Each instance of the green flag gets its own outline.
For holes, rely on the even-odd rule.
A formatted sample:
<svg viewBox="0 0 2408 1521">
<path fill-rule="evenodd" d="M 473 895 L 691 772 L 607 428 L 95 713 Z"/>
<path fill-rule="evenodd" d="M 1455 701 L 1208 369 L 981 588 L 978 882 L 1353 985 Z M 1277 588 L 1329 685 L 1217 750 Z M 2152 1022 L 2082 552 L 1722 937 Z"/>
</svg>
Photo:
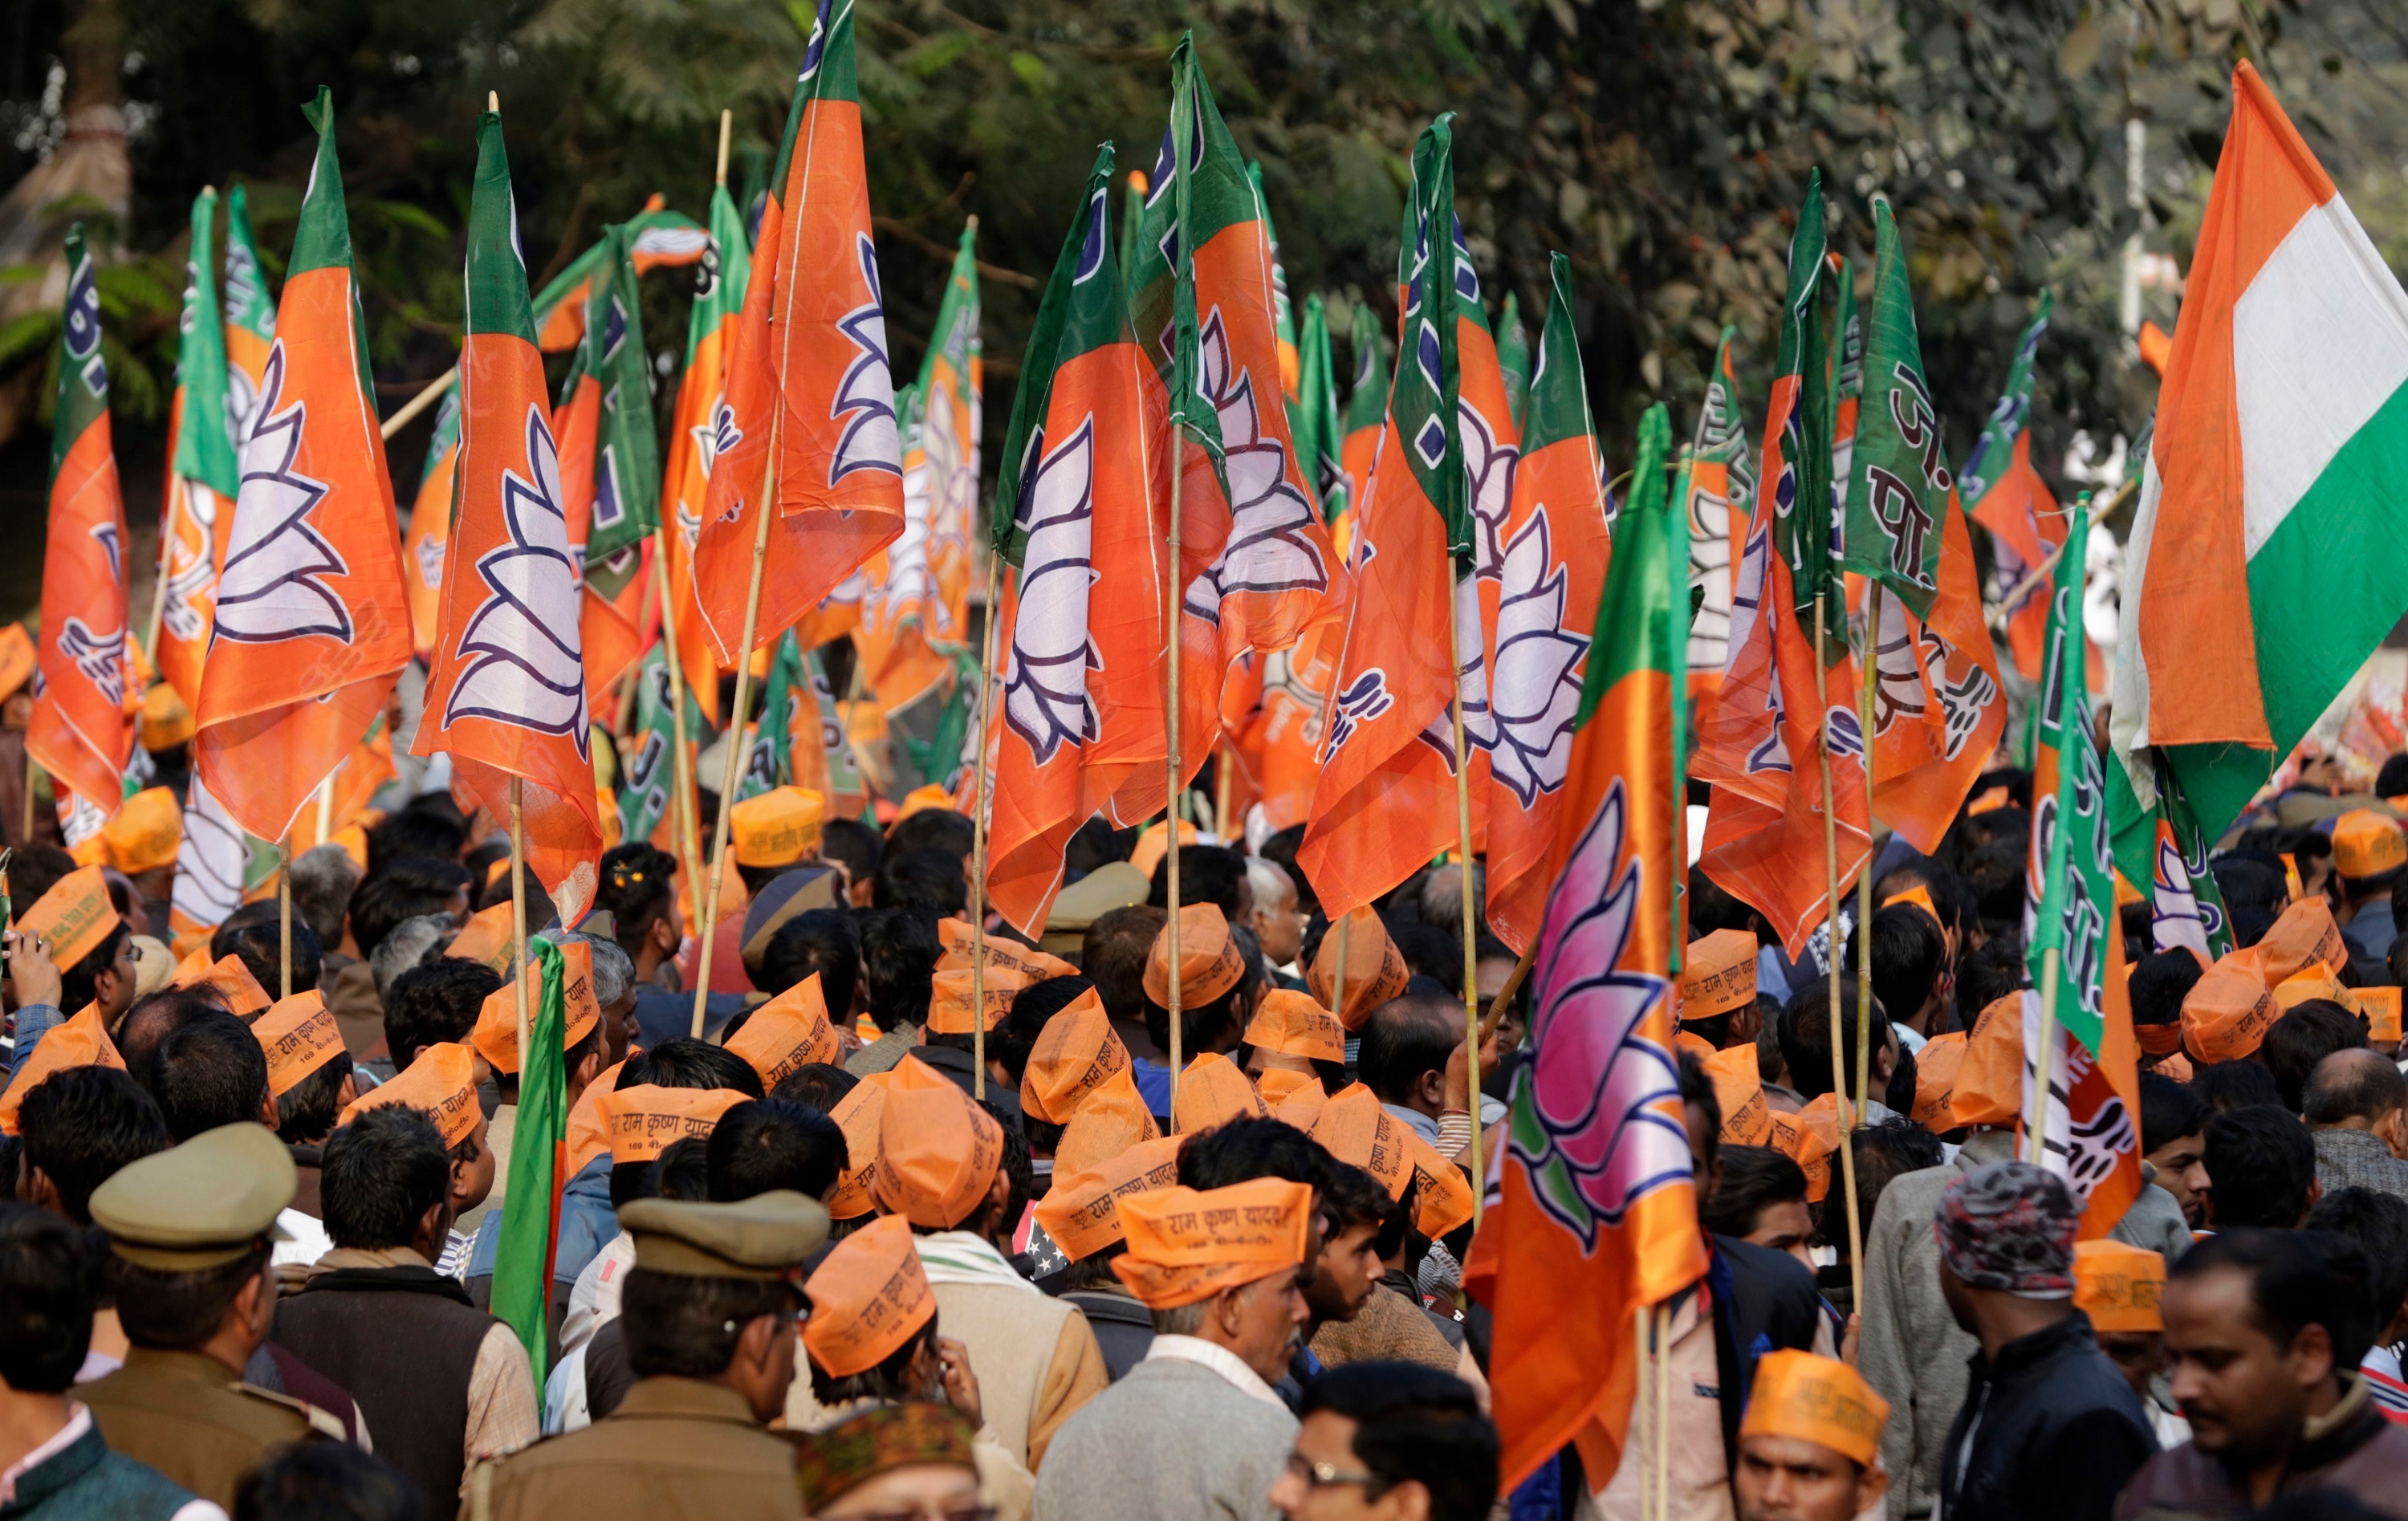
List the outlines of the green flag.
<svg viewBox="0 0 2408 1521">
<path fill-rule="evenodd" d="M 1291 424 L 1298 459 L 1318 495 L 1325 522 L 1334 522 L 1346 510 L 1348 492 L 1342 466 L 1342 443 L 1332 346 L 1322 295 L 1316 293 L 1307 298 L 1299 346 L 1299 393 L 1297 404 L 1291 413 Z"/>
<path fill-rule="evenodd" d="M 673 809 L 675 712 L 668 683 L 672 677 L 664 644 L 656 641 L 638 668 L 635 696 L 635 721 L 629 741 L 621 752 L 625 757 L 618 799 L 623 839 L 630 841 L 648 840 Z M 689 708 L 689 738 L 698 738 L 703 729 L 697 715 Z"/>
<path fill-rule="evenodd" d="M 803 656 L 796 632 L 790 626 L 779 639 L 764 684 L 765 705 L 748 753 L 737 793 L 739 801 L 765 794 L 795 782 L 791 749 L 806 680 Z"/>
<path fill-rule="evenodd" d="M 1779 443 L 1781 463 L 1789 478 L 1768 468 L 1773 485 L 1789 487 L 1788 500 L 1777 499 L 1772 548 L 1791 568 L 1795 605 L 1802 619 L 1820 595 L 1830 610 L 1845 607 L 1833 542 L 1838 504 L 1833 488 L 1832 446 L 1836 419 L 1831 329 L 1823 313 L 1828 280 L 1824 204 L 1818 170 L 1812 176 L 1792 237 L 1775 381 L 1794 380 L 1796 399 L 1786 409 Z M 1831 661 L 1845 650 L 1842 615 L 1827 611 L 1825 656 Z"/>
<path fill-rule="evenodd" d="M 194 200 L 191 216 L 192 248 L 188 255 L 175 380 L 182 402 L 173 446 L 173 467 L 178 476 L 205 484 L 230 507 L 239 489 L 240 475 L 227 411 L 227 359 L 215 274 L 210 254 L 217 196 L 206 188 Z"/>
<path fill-rule="evenodd" d="M 1944 457 L 1938 421 L 1924 373 L 1905 259 L 1891 206 L 1885 197 L 1873 201 L 1876 248 L 1872 313 L 1864 370 L 1863 395 L 1847 487 L 1843 565 L 1850 570 L 1874 577 L 1907 604 L 1918 619 L 1928 618 L 1935 600 L 1944 520 L 1953 476 Z"/>
<path fill-rule="evenodd" d="M 547 1311 L 555 1241 L 556 1169 L 566 1134 L 564 957 L 554 942 L 538 935 L 529 940 L 529 955 L 540 983 L 532 992 L 528 1034 L 521 1056 L 515 1126 L 490 1300 L 491 1313 L 512 1328 L 526 1349 L 538 1389 L 546 1375 Z"/>
<path fill-rule="evenodd" d="M 610 257 L 595 272 L 577 365 L 601 383 L 601 407 L 595 462 L 595 501 L 586 551 L 589 567 L 649 538 L 657 529 L 661 471 L 636 273 L 630 254 L 630 226 L 623 224 L 609 229 L 603 241 Z"/>
<path fill-rule="evenodd" d="M 818 651 L 804 653 L 804 663 L 814 701 L 813 712 L 820 726 L 821 742 L 825 755 L 827 785 L 832 797 L 864 797 L 867 790 L 855 761 L 843 714 Z"/>
<path fill-rule="evenodd" d="M 2082 555 L 2060 555 L 2054 575 L 2039 712 L 2034 829 L 2046 850 L 2037 862 L 2042 876 L 2028 888 L 2028 901 L 2038 905 L 2028 926 L 2026 966 L 2033 986 L 2045 991 L 2045 954 L 2057 952 L 2056 1015 L 2058 1025 L 2095 1055 L 2101 1048 L 2104 981 L 2110 960 L 2109 936 L 2119 936 L 2103 774 L 2094 738 L 2085 676 Z M 2069 515 L 2072 533 L 2086 533 L 2087 506 L 2077 505 Z"/>
</svg>

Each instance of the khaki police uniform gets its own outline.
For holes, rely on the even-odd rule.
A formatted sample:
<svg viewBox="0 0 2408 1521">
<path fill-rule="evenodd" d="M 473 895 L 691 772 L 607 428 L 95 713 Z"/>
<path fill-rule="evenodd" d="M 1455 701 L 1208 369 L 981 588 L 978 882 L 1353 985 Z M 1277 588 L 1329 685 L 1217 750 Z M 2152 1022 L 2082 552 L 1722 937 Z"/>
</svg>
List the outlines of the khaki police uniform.
<svg viewBox="0 0 2408 1521">
<path fill-rule="evenodd" d="M 472 1471 L 463 1514 L 471 1521 L 797 1521 L 801 1514 L 793 1445 L 762 1427 L 740 1394 L 719 1385 L 671 1376 L 639 1379 L 612 1413 L 580 1431 L 557 1436 Z M 619 1212 L 621 1224 L 635 1236 L 637 1269 L 692 1277 L 795 1282 L 804 1260 L 826 1240 L 829 1219 L 821 1204 L 791 1191 L 775 1191 L 744 1201 L 713 1204 L 656 1199 L 633 1201 Z"/>
<path fill-rule="evenodd" d="M 73 1389 L 73 1397 L 89 1406 L 110 1449 L 151 1467 L 197 1495 L 231 1510 L 237 1481 L 277 1449 L 314 1435 L 342 1438 L 341 1422 L 324 1411 L 241 1383 L 239 1372 L 203 1352 L 135 1346 L 118 1370 Z M 260 1125 L 242 1123 L 206 1132 L 167 1152 L 131 1163 L 93 1193 L 90 1211 L 116 1254 L 137 1266 L 167 1272 L 200 1272 L 236 1260 L 282 1237 L 274 1223 L 295 1191 L 294 1169 L 284 1145 Z"/>
</svg>

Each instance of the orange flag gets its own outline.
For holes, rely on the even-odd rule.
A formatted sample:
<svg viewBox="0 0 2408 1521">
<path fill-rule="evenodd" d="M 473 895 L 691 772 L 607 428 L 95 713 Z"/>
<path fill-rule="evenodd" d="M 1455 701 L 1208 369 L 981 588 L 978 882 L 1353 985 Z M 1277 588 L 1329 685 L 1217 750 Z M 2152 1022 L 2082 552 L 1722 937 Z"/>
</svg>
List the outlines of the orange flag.
<svg viewBox="0 0 2408 1521">
<path fill-rule="evenodd" d="M 576 922 L 594 897 L 602 834 L 591 758 L 585 678 L 579 636 L 580 586 L 525 276 L 516 244 L 516 222 L 499 114 L 481 115 L 467 258 L 459 502 L 445 572 L 443 617 L 415 753 L 451 752 L 458 783 L 496 816 L 508 816 L 512 780 L 523 782 L 527 865 L 551 894 L 565 924 Z"/>
<path fill-rule="evenodd" d="M 762 221 L 728 380 L 727 409 L 695 561 L 703 616 L 721 656 L 731 661 L 750 653 L 739 648 L 767 471 L 774 473 L 777 518 L 769 526 L 754 648 L 773 639 L 902 532 L 903 516 L 900 449 L 862 151 L 852 6 L 821 0 Z"/>
<path fill-rule="evenodd" d="M 443 570 L 452 513 L 453 488 L 460 446 L 459 393 L 456 381 L 438 405 L 434 429 L 414 502 L 403 559 L 404 577 L 409 599 L 412 637 L 416 655 L 431 662 L 439 621 Z"/>
<path fill-rule="evenodd" d="M 1995 749 L 2005 724 L 2005 708 L 1997 677 L 1997 655 L 1985 621 L 1968 521 L 1952 488 L 1948 495 L 1939 567 L 1939 591 L 1928 620 L 1917 620 L 1899 596 L 1883 598 L 1873 717 L 1874 813 L 1917 850 L 1932 854 Z"/>
<path fill-rule="evenodd" d="M 741 319 L 752 261 L 742 218 L 723 184 L 713 188 L 709 222 L 717 259 L 708 266 L 690 312 L 686 357 L 666 448 L 663 510 L 667 527 L 669 601 L 666 615 L 678 667 L 708 712 L 717 712 L 720 661 L 697 601 L 694 552 L 708 503 L 710 482 L 719 451 L 731 440 L 735 414 L 727 403 L 728 368 Z"/>
<path fill-rule="evenodd" d="M 411 628 L 390 481 L 371 391 L 359 363 L 364 347 L 329 92 L 322 89 L 308 113 L 320 136 L 260 395 L 243 452 L 243 481 L 221 581 L 213 642 L 205 668 L 194 751 L 195 771 L 234 820 L 260 839 L 281 839 L 305 799 L 368 729 L 411 654 Z"/>
<path fill-rule="evenodd" d="M 123 795 L 121 781 L 133 743 L 133 725 L 126 702 L 129 686 L 126 584 L 122 564 L 127 531 L 113 450 L 95 268 L 78 223 L 65 240 L 69 276 L 61 332 L 36 696 L 26 746 L 36 761 L 105 816 L 114 815 Z"/>
</svg>

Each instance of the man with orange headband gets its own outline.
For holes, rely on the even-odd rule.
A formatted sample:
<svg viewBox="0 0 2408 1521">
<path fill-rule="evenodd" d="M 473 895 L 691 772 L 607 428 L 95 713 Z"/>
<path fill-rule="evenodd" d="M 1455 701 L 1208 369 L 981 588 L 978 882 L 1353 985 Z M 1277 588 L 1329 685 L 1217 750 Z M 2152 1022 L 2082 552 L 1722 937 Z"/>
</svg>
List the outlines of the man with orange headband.
<svg viewBox="0 0 2408 1521">
<path fill-rule="evenodd" d="M 1880 1441 L 1890 1407 L 1852 1367 L 1833 1359 L 1794 1350 L 1777 1350 L 1760 1358 L 1753 1370 L 1748 1403 L 1741 1424 L 1733 1483 L 1740 1521 L 1848 1521 L 1877 1507 L 1887 1489 L 1887 1475 L 1879 1459 Z"/>
<path fill-rule="evenodd" d="M 1039 1472 L 1035 1510 L 1049 1521 L 1115 1521 L 1131 1515 L 1176 1521 L 1269 1516 L 1268 1493 L 1290 1452 L 1299 1426 L 1270 1385 L 1285 1371 L 1309 1312 L 1303 1295 L 1313 1193 L 1308 1184 L 1268 1178 L 1202 1192 L 1182 1185 L 1130 1194 L 1116 1200 L 1126 1247 L 1112 1270 L 1154 1315 L 1155 1336 L 1145 1359 L 1062 1427 Z"/>
</svg>

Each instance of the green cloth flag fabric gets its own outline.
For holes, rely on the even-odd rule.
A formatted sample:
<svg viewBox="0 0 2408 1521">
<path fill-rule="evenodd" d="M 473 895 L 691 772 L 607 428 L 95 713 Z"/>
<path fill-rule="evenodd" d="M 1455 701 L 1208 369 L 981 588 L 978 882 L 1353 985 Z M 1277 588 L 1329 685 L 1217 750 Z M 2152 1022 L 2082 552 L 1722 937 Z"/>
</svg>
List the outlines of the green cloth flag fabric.
<svg viewBox="0 0 2408 1521">
<path fill-rule="evenodd" d="M 648 840 L 673 809 L 675 715 L 668 682 L 672 679 L 665 645 L 656 641 L 638 669 L 633 733 L 621 753 L 625 756 L 618 796 L 622 839 L 628 841 Z M 689 709 L 689 729 L 698 734 L 702 725 Z"/>
<path fill-rule="evenodd" d="M 1340 425 L 1334 357 L 1323 298 L 1317 292 L 1307 298 L 1299 343 L 1299 396 L 1290 417 L 1297 456 L 1316 492 L 1325 522 L 1335 522 L 1348 506 L 1348 488 L 1342 466 L 1343 436 Z"/>
<path fill-rule="evenodd" d="M 801 648 L 796 631 L 789 627 L 778 640 L 764 684 L 765 704 L 747 754 L 738 789 L 738 801 L 760 796 L 795 782 L 791 750 L 807 679 Z"/>
<path fill-rule="evenodd" d="M 1786 410 L 1777 456 L 1783 469 L 1765 469 L 1775 512 L 1771 549 L 1786 562 L 1792 578 L 1794 604 L 1802 618 L 1820 595 L 1841 606 L 1838 568 L 1832 557 L 1832 443 L 1835 422 L 1829 333 L 1821 309 L 1828 285 L 1825 211 L 1819 171 L 1813 173 L 1792 237 L 1775 372 L 1777 380 L 1794 378 L 1796 401 Z M 1767 454 L 1772 453 L 1776 440 L 1766 439 Z M 1827 637 L 1837 624 L 1827 619 Z"/>
<path fill-rule="evenodd" d="M 188 254 L 175 383 L 183 399 L 173 446 L 173 470 L 180 477 L 202 483 L 229 504 L 239 491 L 240 473 L 227 410 L 227 357 L 211 250 L 217 195 L 207 188 L 194 199 L 191 219 L 192 245 Z"/>
<path fill-rule="evenodd" d="M 238 182 L 230 192 L 224 261 L 224 323 L 259 340 L 263 352 L 275 334 L 276 306 L 270 295 L 248 212 L 246 187 Z"/>
<path fill-rule="evenodd" d="M 1952 480 L 1924 370 L 1905 258 L 1894 214 L 1886 198 L 1874 198 L 1875 251 L 1873 303 L 1859 414 L 1848 479 L 1842 563 L 1848 570 L 1873 577 L 1908 605 L 1918 619 L 1928 618 L 1937 596 L 1942 525 Z"/>
<path fill-rule="evenodd" d="M 601 411 L 595 463 L 595 499 L 586 552 L 589 567 L 649 538 L 658 526 L 661 469 L 637 277 L 631 255 L 631 225 L 623 224 L 609 228 L 603 242 L 610 256 L 595 274 L 577 366 L 596 378 L 602 386 Z"/>
<path fill-rule="evenodd" d="M 547 1313 L 556 1227 L 557 1199 L 566 1131 L 564 956 L 552 940 L 538 935 L 528 940 L 529 953 L 540 982 L 529 1012 L 529 1028 L 521 1054 L 517 1112 L 490 1302 L 491 1314 L 510 1327 L 526 1349 L 538 1390 L 546 1378 Z"/>
<path fill-rule="evenodd" d="M 2027 927 L 2026 963 L 2033 989 L 2044 989 L 2044 958 L 2049 951 L 2058 952 L 2056 1017 L 2059 1025 L 2094 1055 L 2101 1049 L 2103 981 L 2108 964 L 2107 936 L 2119 934 L 2103 775 L 2094 739 L 2086 687 L 2082 618 L 2084 574 L 2083 556 L 2060 555 L 2055 570 L 2037 732 L 2039 751 L 2034 787 L 2048 794 L 2036 798 L 2035 839 L 2046 842 L 2041 876 L 2028 897 L 2037 906 Z M 2086 509 L 2077 506 L 2071 512 L 2071 528 L 2086 533 Z"/>
</svg>

